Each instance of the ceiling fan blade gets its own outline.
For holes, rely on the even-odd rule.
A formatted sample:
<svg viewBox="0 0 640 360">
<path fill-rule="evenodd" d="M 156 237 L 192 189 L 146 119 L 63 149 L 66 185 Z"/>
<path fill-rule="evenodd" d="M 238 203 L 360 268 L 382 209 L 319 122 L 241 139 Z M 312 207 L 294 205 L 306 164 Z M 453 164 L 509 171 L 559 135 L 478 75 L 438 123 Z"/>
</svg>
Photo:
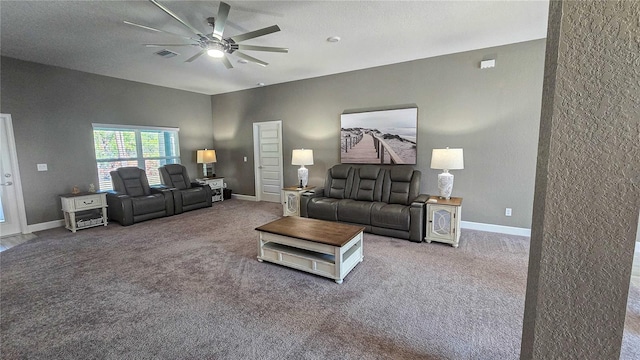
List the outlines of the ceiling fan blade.
<svg viewBox="0 0 640 360">
<path fill-rule="evenodd" d="M 204 35 L 198 30 L 184 21 L 169 9 L 155 0 L 148 0 L 152 3 L 158 7 L 176 20 L 186 27 L 190 29 L 193 33 L 197 35 L 201 38 L 206 38 L 206 36 Z"/>
<path fill-rule="evenodd" d="M 224 64 L 227 69 L 232 69 L 233 67 L 227 56 L 225 55 L 222 59 L 223 64 Z"/>
<path fill-rule="evenodd" d="M 192 39 L 193 38 L 182 35 L 162 30 L 147 26 L 130 22 L 128 21 L 122 21 L 126 24 L 142 28 L 148 30 L 156 32 L 164 33 L 168 34 L 182 38 L 192 40 Z"/>
<path fill-rule="evenodd" d="M 234 42 L 238 43 L 242 41 L 262 36 L 276 32 L 280 31 L 280 28 L 276 25 L 274 25 L 269 27 L 257 30 L 242 34 L 231 37 L 230 37 Z"/>
<path fill-rule="evenodd" d="M 145 45 L 147 47 L 168 47 L 185 46 L 198 46 L 198 44 L 142 44 Z"/>
<path fill-rule="evenodd" d="M 222 36 L 225 26 L 230 9 L 230 7 L 226 2 L 221 2 L 219 6 L 217 18 L 216 16 L 215 20 L 213 34 L 222 40 Z"/>
<path fill-rule="evenodd" d="M 272 47 L 249 45 L 237 44 L 239 50 L 249 50 L 260 51 L 273 52 L 288 53 L 288 48 Z"/>
<path fill-rule="evenodd" d="M 190 58 L 185 61 L 186 62 L 191 62 L 195 60 L 201 56 L 206 53 L 206 50 L 204 49 L 202 50 Z"/>
<path fill-rule="evenodd" d="M 234 54 L 241 58 L 242 58 L 248 61 L 253 62 L 259 65 L 263 66 L 267 66 L 269 64 L 268 63 L 250 56 L 238 51 L 235 51 Z"/>
</svg>

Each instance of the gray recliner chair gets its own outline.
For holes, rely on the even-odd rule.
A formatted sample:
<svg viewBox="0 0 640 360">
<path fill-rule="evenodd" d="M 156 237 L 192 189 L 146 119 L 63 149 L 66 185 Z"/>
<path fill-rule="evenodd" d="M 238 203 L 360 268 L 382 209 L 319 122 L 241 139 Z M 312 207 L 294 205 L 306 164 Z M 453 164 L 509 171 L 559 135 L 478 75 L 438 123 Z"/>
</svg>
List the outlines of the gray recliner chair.
<svg viewBox="0 0 640 360">
<path fill-rule="evenodd" d="M 206 184 L 202 185 L 195 182 L 191 182 L 187 170 L 183 165 L 177 164 L 168 164 L 159 168 L 161 176 L 162 183 L 172 190 L 174 206 L 174 213 L 179 214 L 183 212 L 212 206 L 212 192 L 210 187 Z"/>
<path fill-rule="evenodd" d="M 107 192 L 108 215 L 109 219 L 117 222 L 125 226 L 135 223 L 156 218 L 173 215 L 174 211 L 173 196 L 171 190 L 167 188 L 156 188 L 150 187 L 148 181 L 145 171 L 137 167 L 122 167 L 110 172 L 114 190 Z"/>
</svg>

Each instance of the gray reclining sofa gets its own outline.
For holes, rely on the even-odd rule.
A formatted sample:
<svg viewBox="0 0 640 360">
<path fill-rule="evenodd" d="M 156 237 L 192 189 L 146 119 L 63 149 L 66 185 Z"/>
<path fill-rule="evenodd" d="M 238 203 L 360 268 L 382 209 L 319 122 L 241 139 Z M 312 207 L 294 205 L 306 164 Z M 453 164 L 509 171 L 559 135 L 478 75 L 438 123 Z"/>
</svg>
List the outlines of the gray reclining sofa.
<svg viewBox="0 0 640 360">
<path fill-rule="evenodd" d="M 425 232 L 425 205 L 428 195 L 419 194 L 421 172 L 406 166 L 391 166 L 386 168 L 375 165 L 364 165 L 360 167 L 342 164 L 334 166 L 328 170 L 324 188 L 316 190 L 315 194 L 302 194 L 300 205 L 300 216 L 331 221 L 336 221 L 364 226 L 366 232 L 405 239 L 415 242 L 422 242 Z"/>
</svg>

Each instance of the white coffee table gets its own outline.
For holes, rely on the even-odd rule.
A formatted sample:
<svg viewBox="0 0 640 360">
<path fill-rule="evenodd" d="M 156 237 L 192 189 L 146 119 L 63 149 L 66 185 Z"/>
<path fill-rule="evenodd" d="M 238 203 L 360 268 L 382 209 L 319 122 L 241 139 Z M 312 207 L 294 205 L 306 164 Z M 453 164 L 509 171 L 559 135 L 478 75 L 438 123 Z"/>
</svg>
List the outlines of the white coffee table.
<svg viewBox="0 0 640 360">
<path fill-rule="evenodd" d="M 359 263 L 363 261 L 363 227 L 300 217 L 284 217 L 256 228 L 259 233 L 258 244 L 258 262 L 267 261 L 307 272 L 334 279 L 336 283 L 341 284 L 346 275 Z"/>
</svg>

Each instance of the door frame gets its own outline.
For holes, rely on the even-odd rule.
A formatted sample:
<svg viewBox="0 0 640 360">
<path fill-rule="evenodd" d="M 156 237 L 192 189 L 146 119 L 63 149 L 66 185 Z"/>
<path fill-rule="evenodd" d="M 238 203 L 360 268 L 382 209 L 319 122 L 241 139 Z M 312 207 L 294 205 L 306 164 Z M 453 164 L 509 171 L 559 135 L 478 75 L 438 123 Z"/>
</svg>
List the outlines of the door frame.
<svg viewBox="0 0 640 360">
<path fill-rule="evenodd" d="M 284 162 L 283 164 L 284 156 L 283 146 L 282 131 L 282 120 L 275 120 L 275 121 L 253 122 L 253 137 L 254 159 L 254 165 L 255 201 L 261 201 L 261 185 L 259 167 L 260 166 L 259 162 L 260 158 L 259 153 L 259 143 L 258 130 L 260 125 L 269 124 L 278 124 L 279 147 L 281 154 L 281 161 L 282 165 L 281 170 L 280 184 L 280 188 L 284 187 L 283 186 L 284 180 Z"/>
<path fill-rule="evenodd" d="M 12 118 L 10 114 L 0 113 L 0 117 L 3 118 L 1 126 L 5 126 L 9 150 L 9 155 L 11 163 L 13 179 L 16 195 L 16 200 L 18 208 L 18 218 L 20 233 L 27 234 L 27 228 L 26 211 L 20 174 L 16 148 L 14 132 L 12 124 Z"/>
</svg>

